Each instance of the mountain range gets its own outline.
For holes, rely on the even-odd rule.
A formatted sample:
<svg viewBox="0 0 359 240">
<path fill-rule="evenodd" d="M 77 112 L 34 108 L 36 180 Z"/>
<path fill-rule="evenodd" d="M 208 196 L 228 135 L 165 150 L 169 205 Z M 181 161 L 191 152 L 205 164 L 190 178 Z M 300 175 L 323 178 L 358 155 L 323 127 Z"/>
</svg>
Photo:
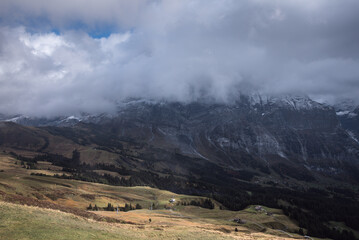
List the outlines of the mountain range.
<svg viewBox="0 0 359 240">
<path fill-rule="evenodd" d="M 11 122 L 26 126 L 38 127 L 51 133 L 59 129 L 65 129 L 79 135 L 78 144 L 86 143 L 88 145 L 97 141 L 91 136 L 110 138 L 111 141 L 100 143 L 100 146 L 110 148 L 112 152 L 116 150 L 116 142 L 129 141 L 141 145 L 141 151 L 155 160 L 160 171 L 176 171 L 188 173 L 188 169 L 181 167 L 181 163 L 170 161 L 167 156 L 161 156 L 154 149 L 172 153 L 178 153 L 188 157 L 215 164 L 226 169 L 259 171 L 260 176 L 270 172 L 300 180 L 313 180 L 317 175 L 353 181 L 359 177 L 355 173 L 347 174 L 348 165 L 357 167 L 359 163 L 359 108 L 347 103 L 333 106 L 316 102 L 305 96 L 265 97 L 258 94 L 249 96 L 242 96 L 231 104 L 226 104 L 199 102 L 185 104 L 176 102 L 133 100 L 122 103 L 115 114 L 100 114 L 96 115 L 82 114 L 78 116 L 66 116 L 50 118 L 33 118 L 20 115 L 16 116 L 2 116 L 3 122 Z"/>
</svg>

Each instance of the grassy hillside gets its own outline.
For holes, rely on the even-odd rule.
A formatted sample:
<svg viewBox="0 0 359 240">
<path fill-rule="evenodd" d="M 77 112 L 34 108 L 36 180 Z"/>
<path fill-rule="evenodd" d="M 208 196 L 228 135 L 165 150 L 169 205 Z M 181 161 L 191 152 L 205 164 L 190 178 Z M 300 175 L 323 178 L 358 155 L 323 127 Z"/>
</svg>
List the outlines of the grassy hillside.
<svg viewBox="0 0 359 240">
<path fill-rule="evenodd" d="M 171 192 L 147 187 L 123 187 L 56 178 L 49 176 L 35 176 L 30 173 L 43 173 L 50 175 L 62 172 L 58 167 L 39 162 L 45 167 L 36 170 L 24 168 L 19 161 L 5 154 L 0 154 L 0 206 L 1 216 L 0 239 L 140 239 L 144 238 L 173 239 L 268 239 L 301 238 L 298 234 L 290 233 L 299 230 L 297 225 L 284 215 L 281 210 L 264 208 L 260 211 L 255 211 L 253 205 L 242 211 L 236 211 L 220 210 L 220 204 L 214 201 L 215 209 L 206 209 L 196 206 L 183 206 L 181 202 L 200 201 L 203 197 L 176 194 Z M 140 204 L 144 209 L 126 212 L 104 211 L 87 211 L 86 207 L 90 204 L 105 207 L 109 203 L 115 206 L 124 206 L 125 203 Z M 175 204 L 168 203 L 171 198 L 177 199 Z M 243 223 L 236 223 L 232 219 L 242 219 Z M 153 203 L 154 210 L 148 210 Z M 234 231 L 236 227 L 238 232 Z"/>
<path fill-rule="evenodd" d="M 15 204 L 0 202 L 0 210 L 2 214 L 0 216 L 1 225 L 0 232 L 0 239 L 60 239 L 97 239 L 95 240 L 107 239 L 206 239 L 287 239 L 283 237 L 277 237 L 262 233 L 254 233 L 241 228 L 239 232 L 229 232 L 223 228 L 212 228 L 206 225 L 194 224 L 186 225 L 180 224 L 171 226 L 167 226 L 155 224 L 140 225 L 99 222 L 82 218 L 71 214 L 49 209 L 44 209 L 36 207 L 20 206 Z"/>
</svg>

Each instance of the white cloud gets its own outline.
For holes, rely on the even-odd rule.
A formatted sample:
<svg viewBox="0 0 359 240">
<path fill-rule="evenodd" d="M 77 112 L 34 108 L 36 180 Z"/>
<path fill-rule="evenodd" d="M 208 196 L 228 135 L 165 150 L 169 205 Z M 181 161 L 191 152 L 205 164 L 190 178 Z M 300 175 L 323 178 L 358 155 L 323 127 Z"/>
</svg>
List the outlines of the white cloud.
<svg viewBox="0 0 359 240">
<path fill-rule="evenodd" d="M 357 27 L 359 19 L 355 10 L 359 3 L 353 0 L 335 1 L 318 1 L 314 4 L 297 0 L 281 1 L 188 0 L 184 1 L 62 1 L 36 1 L 5 0 L 0 2 L 0 86 L 0 112 L 48 115 L 65 113 L 111 111 L 114 107 L 114 102 L 127 97 L 163 98 L 172 100 L 191 101 L 202 98 L 218 101 L 229 101 L 241 90 L 250 88 L 259 91 L 276 94 L 296 92 L 302 92 L 318 98 L 346 96 L 356 98 L 359 87 L 359 52 Z M 94 38 L 85 32 L 95 30 L 99 27 L 105 29 L 108 24 L 114 32 L 107 37 Z M 51 28 L 61 29 L 60 34 L 52 33 Z"/>
<path fill-rule="evenodd" d="M 65 42 L 64 42 L 62 38 L 53 33 L 49 33 L 51 34 L 37 34 L 33 35 L 29 34 L 22 34 L 22 35 L 19 39 L 25 46 L 31 48 L 31 53 L 32 53 L 37 56 L 42 57 L 51 56 L 55 50 L 63 46 L 67 46 L 69 45 Z"/>
</svg>

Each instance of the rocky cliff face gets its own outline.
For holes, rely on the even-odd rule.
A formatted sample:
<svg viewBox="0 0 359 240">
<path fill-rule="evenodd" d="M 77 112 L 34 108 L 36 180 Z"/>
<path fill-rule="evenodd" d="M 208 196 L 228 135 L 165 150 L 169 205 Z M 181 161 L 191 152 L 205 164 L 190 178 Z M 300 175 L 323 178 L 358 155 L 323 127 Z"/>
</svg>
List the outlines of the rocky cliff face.
<svg viewBox="0 0 359 240">
<path fill-rule="evenodd" d="M 112 141 L 130 141 L 143 145 L 142 154 L 153 157 L 163 168 L 172 169 L 174 162 L 168 154 L 158 154 L 158 150 L 162 150 L 168 153 L 178 153 L 191 158 L 211 163 L 230 169 L 248 169 L 265 173 L 273 172 L 282 176 L 288 176 L 301 180 L 312 180 L 315 174 L 344 176 L 349 165 L 354 166 L 359 164 L 359 145 L 357 138 L 359 131 L 358 109 L 341 115 L 340 110 L 325 104 L 321 104 L 303 96 L 265 97 L 258 95 L 242 96 L 235 102 L 231 104 L 201 103 L 200 102 L 187 104 L 168 102 L 155 102 L 138 100 L 125 102 L 120 106 L 117 115 L 106 115 L 71 117 L 58 118 L 46 121 L 20 118 L 15 119 L 18 123 L 48 126 L 66 127 L 70 126 L 74 129 L 81 127 L 91 129 L 93 135 L 100 133 L 111 137 Z"/>
<path fill-rule="evenodd" d="M 174 103 L 138 101 L 129 102 L 122 106 L 117 116 L 100 121 L 99 127 L 104 131 L 109 131 L 120 139 L 126 139 L 147 144 L 149 148 L 163 149 L 167 151 L 177 152 L 195 158 L 200 158 L 219 165 L 235 169 L 257 169 L 263 172 L 275 171 L 279 174 L 290 175 L 300 179 L 310 177 L 314 171 L 323 174 L 344 174 L 347 163 L 354 164 L 359 164 L 359 145 L 355 138 L 341 124 L 333 107 L 315 102 L 306 97 L 264 98 L 260 96 L 243 96 L 236 102 L 229 105 L 219 104 L 197 103 L 186 104 Z"/>
<path fill-rule="evenodd" d="M 351 103 L 343 102 L 346 104 L 340 104 L 335 106 L 337 116 L 341 124 L 342 128 L 346 130 L 349 135 L 355 142 L 359 143 L 359 106 L 356 106 L 354 103 L 350 102 Z"/>
</svg>

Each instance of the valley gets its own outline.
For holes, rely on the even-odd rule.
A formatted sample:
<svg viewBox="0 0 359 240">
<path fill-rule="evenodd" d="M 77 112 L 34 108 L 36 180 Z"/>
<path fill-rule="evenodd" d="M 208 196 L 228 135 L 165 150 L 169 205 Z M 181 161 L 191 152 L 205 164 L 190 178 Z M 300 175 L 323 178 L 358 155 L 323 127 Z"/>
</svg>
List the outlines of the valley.
<svg viewBox="0 0 359 240">
<path fill-rule="evenodd" d="M 304 238 L 296 233 L 298 229 L 297 224 L 284 215 L 281 210 L 263 207 L 262 211 L 256 211 L 254 205 L 240 211 L 221 210 L 222 205 L 216 201 L 214 209 L 207 209 L 195 206 L 183 206 L 181 202 L 197 201 L 205 198 L 199 196 L 181 195 L 167 191 L 146 187 L 128 187 L 112 186 L 73 180 L 59 179 L 48 176 L 39 176 L 33 175 L 41 173 L 49 175 L 61 173 L 56 166 L 52 166 L 50 170 L 27 169 L 22 167 L 19 161 L 5 154 L 0 154 L 0 203 L 1 219 L 0 239 L 67 239 L 75 236 L 82 239 L 143 239 L 147 238 L 170 239 L 282 239 Z M 127 203 L 132 205 L 139 204 L 144 208 L 127 212 L 105 211 L 91 211 L 85 210 L 90 204 L 105 207 L 109 203 L 115 206 L 123 206 Z M 175 203 L 168 203 L 171 198 L 177 199 Z M 234 219 L 241 219 L 242 223 L 233 222 Z M 153 205 L 153 211 L 148 209 Z M 268 211 L 272 215 L 266 215 Z"/>
</svg>

